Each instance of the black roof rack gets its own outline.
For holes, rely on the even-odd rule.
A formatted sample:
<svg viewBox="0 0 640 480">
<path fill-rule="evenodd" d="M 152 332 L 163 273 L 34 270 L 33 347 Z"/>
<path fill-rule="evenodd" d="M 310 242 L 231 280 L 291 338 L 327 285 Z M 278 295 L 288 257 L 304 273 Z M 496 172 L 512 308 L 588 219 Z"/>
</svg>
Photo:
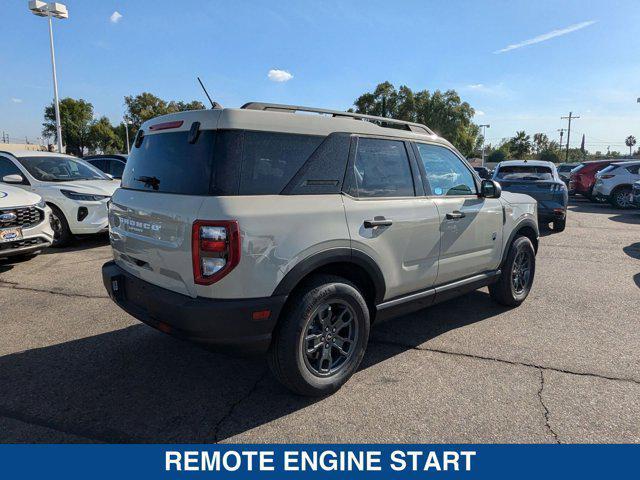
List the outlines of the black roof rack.
<svg viewBox="0 0 640 480">
<path fill-rule="evenodd" d="M 404 125 L 409 130 L 416 133 L 434 135 L 434 132 L 426 126 L 419 123 L 389 118 L 363 114 L 325 109 L 291 105 L 256 102 L 250 102 L 243 105 L 241 109 L 284 112 L 289 112 L 294 113 L 298 111 L 316 113 L 330 115 L 334 117 L 342 117 L 392 124 Z"/>
</svg>

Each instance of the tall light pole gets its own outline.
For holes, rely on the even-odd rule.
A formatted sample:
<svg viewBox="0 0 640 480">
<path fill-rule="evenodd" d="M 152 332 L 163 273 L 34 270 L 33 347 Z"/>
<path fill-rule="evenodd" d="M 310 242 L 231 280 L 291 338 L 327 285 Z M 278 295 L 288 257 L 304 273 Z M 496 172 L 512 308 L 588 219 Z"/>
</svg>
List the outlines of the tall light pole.
<svg viewBox="0 0 640 480">
<path fill-rule="evenodd" d="M 54 2 L 48 3 L 37 0 L 30 0 L 28 6 L 32 13 L 38 16 L 48 17 L 50 44 L 50 50 L 52 66 L 54 93 L 54 103 L 56 126 L 58 148 L 58 152 L 62 154 L 62 133 L 59 106 L 57 79 L 52 24 L 52 18 L 64 19 L 68 18 L 68 13 L 66 5 Z"/>
<path fill-rule="evenodd" d="M 490 124 L 483 124 L 478 126 L 483 129 L 483 134 L 482 153 L 482 166 L 486 165 L 485 164 L 485 146 L 486 132 L 486 128 L 490 128 Z"/>
</svg>

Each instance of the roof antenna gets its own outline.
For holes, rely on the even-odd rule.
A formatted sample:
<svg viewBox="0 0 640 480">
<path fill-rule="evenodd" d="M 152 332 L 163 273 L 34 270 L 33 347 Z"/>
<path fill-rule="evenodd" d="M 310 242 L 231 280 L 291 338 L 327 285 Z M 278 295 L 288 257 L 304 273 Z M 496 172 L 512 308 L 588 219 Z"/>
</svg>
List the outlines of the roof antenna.
<svg viewBox="0 0 640 480">
<path fill-rule="evenodd" d="M 198 75 L 197 79 L 204 92 L 208 99 L 211 104 L 211 108 L 214 109 L 221 109 L 222 107 L 223 106 L 218 103 L 213 101 L 210 96 L 205 87 L 199 76 Z"/>
</svg>

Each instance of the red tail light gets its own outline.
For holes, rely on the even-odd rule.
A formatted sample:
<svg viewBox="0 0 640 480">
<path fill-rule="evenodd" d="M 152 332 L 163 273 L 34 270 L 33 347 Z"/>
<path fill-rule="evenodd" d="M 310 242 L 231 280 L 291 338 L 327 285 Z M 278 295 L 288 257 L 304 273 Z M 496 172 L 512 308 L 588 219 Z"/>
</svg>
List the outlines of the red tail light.
<svg viewBox="0 0 640 480">
<path fill-rule="evenodd" d="M 603 179 L 609 179 L 615 177 L 615 175 L 611 174 L 604 174 L 606 175 L 601 175 L 600 178 Z"/>
<path fill-rule="evenodd" d="M 164 130 L 169 129 L 178 128 L 182 126 L 184 122 L 181 120 L 179 121 L 175 121 L 167 122 L 151 125 L 148 129 L 154 131 L 160 130 Z"/>
<path fill-rule="evenodd" d="M 240 262 L 241 246 L 241 241 L 238 222 L 234 220 L 228 221 L 218 221 L 196 220 L 193 225 L 192 232 L 192 255 L 194 278 L 195 284 L 210 285 L 218 281 L 228 274 Z"/>
</svg>

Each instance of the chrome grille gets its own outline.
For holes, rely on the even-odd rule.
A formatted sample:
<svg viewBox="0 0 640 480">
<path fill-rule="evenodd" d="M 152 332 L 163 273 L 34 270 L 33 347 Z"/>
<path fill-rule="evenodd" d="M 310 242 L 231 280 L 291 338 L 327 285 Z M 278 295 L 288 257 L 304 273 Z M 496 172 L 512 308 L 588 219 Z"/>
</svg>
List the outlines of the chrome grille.
<svg viewBox="0 0 640 480">
<path fill-rule="evenodd" d="M 0 209 L 0 228 L 7 227 L 18 227 L 29 228 L 38 224 L 43 220 L 44 214 L 42 210 L 32 206 L 33 207 L 24 207 L 9 209 Z M 8 220 L 2 220 L 2 215 L 6 214 L 14 214 L 16 219 Z"/>
</svg>

